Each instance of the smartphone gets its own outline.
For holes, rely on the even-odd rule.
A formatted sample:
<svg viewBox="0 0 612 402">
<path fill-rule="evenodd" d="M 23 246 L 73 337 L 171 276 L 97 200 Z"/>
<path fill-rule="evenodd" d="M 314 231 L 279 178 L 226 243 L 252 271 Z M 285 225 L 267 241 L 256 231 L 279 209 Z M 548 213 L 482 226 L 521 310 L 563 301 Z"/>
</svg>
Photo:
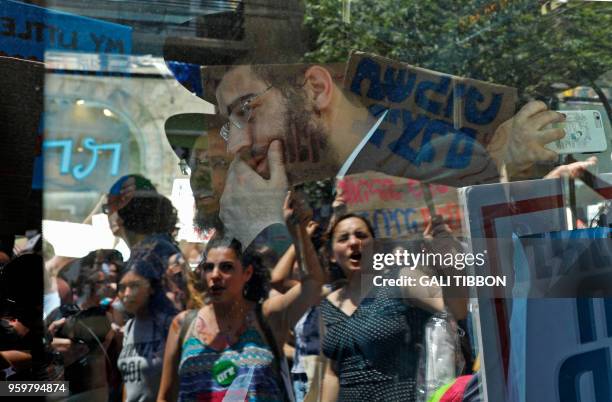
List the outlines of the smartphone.
<svg viewBox="0 0 612 402">
<path fill-rule="evenodd" d="M 565 137 L 547 144 L 546 147 L 560 154 L 587 153 L 593 153 L 605 151 L 607 148 L 607 143 L 601 113 L 595 110 L 559 110 L 558 113 L 563 113 L 566 117 L 565 122 L 556 123 L 551 126 L 554 128 L 563 128 L 565 132 Z"/>
</svg>

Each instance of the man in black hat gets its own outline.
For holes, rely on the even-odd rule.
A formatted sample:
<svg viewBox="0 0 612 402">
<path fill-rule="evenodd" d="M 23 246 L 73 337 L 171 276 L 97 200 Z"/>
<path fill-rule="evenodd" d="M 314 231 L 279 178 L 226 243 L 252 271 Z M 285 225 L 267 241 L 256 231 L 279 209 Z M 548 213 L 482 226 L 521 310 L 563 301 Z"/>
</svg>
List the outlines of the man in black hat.
<svg viewBox="0 0 612 402">
<path fill-rule="evenodd" d="M 563 120 L 562 114 L 547 110 L 546 104 L 538 101 L 526 104 L 515 116 L 499 126 L 486 148 L 467 133 L 457 130 L 451 135 L 439 135 L 419 150 L 427 164 L 414 163 L 405 156 L 422 127 L 416 130 L 419 121 L 409 121 L 402 115 L 404 130 L 387 130 L 384 144 L 394 144 L 392 152 L 367 138 L 373 138 L 386 115 L 375 113 L 364 105 L 359 97 L 341 86 L 338 66 L 295 64 L 269 64 L 269 53 L 260 49 L 228 66 L 216 65 L 214 54 L 202 61 L 209 64 L 202 69 L 204 91 L 199 96 L 216 105 L 220 117 L 224 122 L 219 134 L 226 140 L 228 152 L 234 158 L 225 183 L 220 215 L 225 226 L 233 227 L 240 232 L 256 230 L 278 220 L 271 210 L 279 206 L 276 194 L 284 193 L 287 185 L 347 174 L 372 170 L 396 176 L 449 185 L 456 187 L 495 181 L 525 170 L 538 161 L 555 159 L 556 154 L 543 146 L 564 136 L 563 129 L 548 129 L 547 125 Z M 457 141 L 470 144 L 472 148 L 468 166 L 451 169 L 439 158 L 431 158 L 429 154 L 446 155 Z M 283 174 L 272 175 L 273 165 L 269 162 L 281 159 Z M 254 235 L 235 233 L 247 245 Z M 280 151 L 274 148 L 275 139 L 280 142 Z M 416 131 L 412 137 L 406 131 L 413 127 Z"/>
<path fill-rule="evenodd" d="M 180 161 L 179 165 L 185 174 L 190 174 L 190 184 L 194 199 L 195 207 L 194 225 L 202 232 L 207 232 L 213 229 L 219 232 L 224 228 L 219 216 L 221 198 L 225 185 L 227 173 L 231 158 L 227 151 L 225 141 L 220 137 L 219 133 L 222 123 L 217 116 L 201 114 L 182 114 L 171 117 L 165 124 L 166 137 Z"/>
</svg>

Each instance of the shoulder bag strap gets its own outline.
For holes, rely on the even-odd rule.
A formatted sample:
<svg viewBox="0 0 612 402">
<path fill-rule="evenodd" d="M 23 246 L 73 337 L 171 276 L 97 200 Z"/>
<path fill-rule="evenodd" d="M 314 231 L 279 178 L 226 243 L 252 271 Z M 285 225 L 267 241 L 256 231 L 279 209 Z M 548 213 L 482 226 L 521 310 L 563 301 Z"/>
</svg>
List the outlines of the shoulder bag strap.
<svg viewBox="0 0 612 402">
<path fill-rule="evenodd" d="M 185 337 L 189 328 L 196 317 L 198 312 L 198 309 L 193 309 L 188 311 L 187 311 L 186 315 L 181 327 L 179 335 L 179 344 L 182 350 L 182 348 L 185 339 Z"/>
</svg>

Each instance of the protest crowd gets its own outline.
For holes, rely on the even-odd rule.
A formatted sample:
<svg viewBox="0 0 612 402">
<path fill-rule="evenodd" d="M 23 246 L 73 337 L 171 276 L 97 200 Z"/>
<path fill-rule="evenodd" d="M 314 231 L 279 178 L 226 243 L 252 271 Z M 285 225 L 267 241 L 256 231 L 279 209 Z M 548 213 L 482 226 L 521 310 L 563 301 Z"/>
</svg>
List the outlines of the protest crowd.
<svg viewBox="0 0 612 402">
<path fill-rule="evenodd" d="M 47 400 L 102 402 L 240 401 L 351 402 L 361 401 L 484 402 L 480 354 L 475 337 L 469 287 L 461 286 L 455 277 L 470 275 L 468 236 L 461 224 L 462 203 L 454 211 L 447 201 L 460 187 L 495 185 L 531 178 L 540 183 L 564 179 L 578 179 L 597 165 L 598 159 L 564 160 L 546 145 L 562 139 L 565 116 L 538 99 L 526 101 L 515 110 L 516 95 L 511 88 L 422 69 L 368 53 L 352 52 L 346 67 L 322 64 L 280 64 L 266 57 L 210 58 L 200 61 L 203 90 L 196 94 L 214 106 L 216 114 L 205 115 L 207 128 L 187 148 L 168 132 L 166 148 L 174 151 L 187 175 L 195 207 L 193 226 L 207 238 L 194 254 L 177 241 L 179 215 L 170 198 L 158 190 L 154 172 L 131 172 L 115 179 L 91 215 L 104 213 L 113 235 L 128 245 L 129 257 L 114 249 L 93 249 L 80 258 L 57 255 L 41 233 L 33 234 L 26 246 L 16 247 L 14 235 L 0 238 L 1 332 L 0 381 L 69 381 L 69 395 Z M 400 221 L 407 223 L 410 212 L 419 217 L 410 228 L 410 240 L 399 239 Z M 170 49 L 166 60 L 188 61 L 188 49 Z M 313 183 L 329 190 L 326 197 L 313 195 Z M 390 208 L 358 208 L 377 199 Z M 408 253 L 421 253 L 422 260 L 400 259 Z M 449 255 L 449 260 L 425 258 L 429 255 Z M 423 285 L 423 277 L 438 279 Z"/>
</svg>

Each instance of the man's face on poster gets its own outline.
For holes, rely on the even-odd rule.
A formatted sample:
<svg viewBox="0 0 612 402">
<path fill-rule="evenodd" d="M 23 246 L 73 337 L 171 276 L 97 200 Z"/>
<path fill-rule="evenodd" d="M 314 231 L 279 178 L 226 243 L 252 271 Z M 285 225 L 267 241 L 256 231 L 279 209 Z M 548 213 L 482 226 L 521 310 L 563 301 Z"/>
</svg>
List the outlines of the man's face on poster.
<svg viewBox="0 0 612 402">
<path fill-rule="evenodd" d="M 223 139 L 218 135 L 218 129 L 208 131 L 207 135 L 200 136 L 194 144 L 189 165 L 191 169 L 190 183 L 194 198 L 196 208 L 195 225 L 201 229 L 206 230 L 219 227 L 219 219 L 220 199 L 224 189 L 227 172 L 231 159 L 226 150 L 226 145 Z"/>
<path fill-rule="evenodd" d="M 317 117 L 312 103 L 299 79 L 304 80 L 304 74 L 296 74 L 294 83 L 278 88 L 264 81 L 248 66 L 239 66 L 226 73 L 217 88 L 216 93 L 219 111 L 229 122 L 227 126 L 227 149 L 231 156 L 238 156 L 262 177 L 269 178 L 269 170 L 267 154 L 270 143 L 277 138 L 283 143 L 286 166 L 291 174 L 289 164 L 303 162 L 316 162 L 323 157 L 323 152 L 326 147 L 326 132 L 320 118 Z M 242 124 L 240 129 L 231 120 L 239 120 Z"/>
</svg>

